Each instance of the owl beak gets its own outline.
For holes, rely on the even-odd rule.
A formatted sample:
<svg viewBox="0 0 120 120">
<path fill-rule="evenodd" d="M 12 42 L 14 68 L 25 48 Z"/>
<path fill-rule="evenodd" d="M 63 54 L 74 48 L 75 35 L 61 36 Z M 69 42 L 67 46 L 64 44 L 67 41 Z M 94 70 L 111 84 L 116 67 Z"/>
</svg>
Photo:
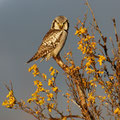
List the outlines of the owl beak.
<svg viewBox="0 0 120 120">
<path fill-rule="evenodd" d="M 64 28 L 63 27 L 63 24 L 59 24 L 60 29 Z"/>
</svg>

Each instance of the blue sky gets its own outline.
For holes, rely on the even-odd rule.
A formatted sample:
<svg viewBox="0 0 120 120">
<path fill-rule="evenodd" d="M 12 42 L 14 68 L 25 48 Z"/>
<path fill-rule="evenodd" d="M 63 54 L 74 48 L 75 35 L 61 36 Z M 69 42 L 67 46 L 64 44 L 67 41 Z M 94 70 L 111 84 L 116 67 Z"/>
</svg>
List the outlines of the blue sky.
<svg viewBox="0 0 120 120">
<path fill-rule="evenodd" d="M 28 69 L 32 64 L 37 63 L 39 66 L 41 72 L 47 73 L 50 66 L 57 68 L 60 72 L 57 80 L 58 86 L 62 89 L 64 94 L 67 91 L 63 76 L 62 78 L 59 76 L 63 75 L 63 72 L 55 62 L 52 58 L 47 62 L 44 61 L 40 64 L 39 61 L 30 63 L 31 64 L 26 64 L 26 61 L 35 53 L 43 38 L 46 33 L 50 28 L 52 20 L 59 15 L 63 15 L 67 17 L 70 23 L 69 33 L 66 44 L 61 52 L 61 56 L 72 48 L 74 55 L 74 59 L 77 55 L 76 61 L 78 65 L 79 63 L 80 56 L 78 56 L 79 52 L 76 49 L 77 43 L 77 39 L 74 35 L 75 30 L 74 27 L 76 25 L 78 16 L 81 20 L 86 12 L 87 8 L 84 4 L 84 0 L 28 0 L 0 0 L 0 57 L 0 104 L 4 100 L 7 93 L 8 92 L 4 86 L 3 82 L 9 83 L 10 79 L 13 83 L 14 88 L 17 98 L 26 100 L 25 96 L 30 97 L 30 94 L 34 91 L 33 82 L 33 77 L 31 73 L 28 73 Z M 120 29 L 120 0 L 89 0 L 90 3 L 95 15 L 97 22 L 102 30 L 105 34 L 105 35 L 113 37 L 113 29 L 112 18 L 115 16 L 118 28 L 118 32 L 120 32 L 119 27 Z M 21 111 L 9 110 L 0 105 L 0 119 L 3 120 L 29 120 L 29 119 L 33 120 L 33 117 Z"/>
</svg>

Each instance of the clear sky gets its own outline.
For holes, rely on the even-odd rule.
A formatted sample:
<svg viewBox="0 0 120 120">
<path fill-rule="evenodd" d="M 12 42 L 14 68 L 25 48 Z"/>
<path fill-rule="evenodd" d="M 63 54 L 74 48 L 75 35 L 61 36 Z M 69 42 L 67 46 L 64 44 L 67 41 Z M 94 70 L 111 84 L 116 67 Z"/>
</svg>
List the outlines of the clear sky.
<svg viewBox="0 0 120 120">
<path fill-rule="evenodd" d="M 52 21 L 55 17 L 59 15 L 63 15 L 67 17 L 70 23 L 70 26 L 68 38 L 66 44 L 61 52 L 61 56 L 72 48 L 74 55 L 75 59 L 77 54 L 77 58 L 76 61 L 78 65 L 79 63 L 80 56 L 78 56 L 79 52 L 76 48 L 78 39 L 74 35 L 75 30 L 74 27 L 76 25 L 78 16 L 81 20 L 82 19 L 87 10 L 84 4 L 84 0 L 0 0 L 0 120 L 33 120 L 33 117 L 23 112 L 17 110 L 11 110 L 4 108 L 1 104 L 5 98 L 7 91 L 3 84 L 3 82 L 9 83 L 10 79 L 13 83 L 14 88 L 15 92 L 15 95 L 20 99 L 26 100 L 25 95 L 27 99 L 34 90 L 33 83 L 33 77 L 31 73 L 28 73 L 28 69 L 32 64 L 37 63 L 39 66 L 41 72 L 47 73 L 50 66 L 57 68 L 60 72 L 57 81 L 59 88 L 63 90 L 63 93 L 67 91 L 63 76 L 62 78 L 59 76 L 63 75 L 63 72 L 55 62 L 52 58 L 47 62 L 43 61 L 42 63 L 39 63 L 39 60 L 30 64 L 26 64 L 26 62 L 29 58 L 33 56 L 41 42 L 43 37 L 49 29 Z M 118 28 L 118 32 L 120 32 L 119 27 L 120 29 L 120 0 L 89 0 L 92 8 L 95 14 L 96 19 L 102 31 L 105 32 L 105 35 L 113 37 L 113 29 L 112 18 L 115 16 Z M 62 100 L 62 96 L 60 99 Z"/>
</svg>

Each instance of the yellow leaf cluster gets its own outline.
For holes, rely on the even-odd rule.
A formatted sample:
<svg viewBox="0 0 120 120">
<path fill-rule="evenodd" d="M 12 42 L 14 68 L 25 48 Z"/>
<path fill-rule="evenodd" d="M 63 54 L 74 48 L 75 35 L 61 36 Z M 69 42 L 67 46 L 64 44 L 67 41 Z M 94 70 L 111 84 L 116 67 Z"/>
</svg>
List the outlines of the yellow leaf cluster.
<svg viewBox="0 0 120 120">
<path fill-rule="evenodd" d="M 98 55 L 99 57 L 98 61 L 101 67 L 103 61 L 107 59 L 103 56 L 102 55 Z"/>
<path fill-rule="evenodd" d="M 7 99 L 1 104 L 4 106 L 8 108 L 13 108 L 16 102 L 16 100 L 13 94 L 13 91 L 11 89 L 6 97 L 9 99 L 7 101 Z"/>
<path fill-rule="evenodd" d="M 47 96 L 48 97 L 47 101 L 51 101 L 51 99 L 55 96 L 51 93 L 48 93 Z"/>
<path fill-rule="evenodd" d="M 94 104 L 95 102 L 95 95 L 94 97 L 92 92 L 91 92 L 89 93 L 88 94 L 88 106 L 90 106 L 90 103 Z"/>
<path fill-rule="evenodd" d="M 81 36 L 79 35 L 83 34 L 87 33 L 87 28 L 80 27 L 77 31 L 76 29 L 75 35 Z"/>
<path fill-rule="evenodd" d="M 54 75 L 59 73 L 59 71 L 55 69 L 51 66 L 49 70 L 51 76 L 55 76 Z"/>
<path fill-rule="evenodd" d="M 42 72 L 42 76 L 45 81 L 47 79 L 47 75 L 43 73 Z"/>
<path fill-rule="evenodd" d="M 97 87 L 96 82 L 95 84 L 96 80 L 95 78 L 92 80 L 90 80 L 90 85 L 93 87 Z"/>
<path fill-rule="evenodd" d="M 39 70 L 36 64 L 35 64 L 28 69 L 28 70 L 30 73 L 33 69 L 33 73 L 31 73 L 35 76 L 34 77 L 40 74 Z"/>
<path fill-rule="evenodd" d="M 114 114 L 116 114 L 120 115 L 120 108 L 116 108 L 114 111 Z"/>
<path fill-rule="evenodd" d="M 50 79 L 48 81 L 48 86 L 51 86 L 52 87 L 54 83 L 54 81 Z"/>
<path fill-rule="evenodd" d="M 96 48 L 96 42 L 93 42 L 94 36 L 86 35 L 85 34 L 83 38 L 83 35 L 81 39 L 80 37 L 80 41 L 78 43 L 79 46 L 78 47 L 79 50 L 81 50 L 82 54 L 92 54 L 93 52 Z"/>
<path fill-rule="evenodd" d="M 85 58 L 87 62 L 86 63 L 86 69 L 84 69 L 88 72 L 86 73 L 89 74 L 96 72 L 95 71 L 92 67 L 91 69 L 91 65 L 95 62 L 95 58 L 92 56 L 86 56 L 88 57 L 83 57 Z"/>
<path fill-rule="evenodd" d="M 98 96 L 102 103 L 103 102 L 106 100 L 106 96 Z"/>
<path fill-rule="evenodd" d="M 54 87 L 51 89 L 55 92 L 58 92 L 58 87 L 54 86 L 56 87 Z"/>
<path fill-rule="evenodd" d="M 45 102 L 45 98 L 39 95 L 39 92 L 45 92 L 45 89 L 41 86 L 43 86 L 42 82 L 38 80 L 35 80 L 34 83 L 35 86 L 37 86 L 37 88 L 35 92 L 33 94 L 32 92 L 32 97 L 27 100 L 28 103 L 35 102 L 37 103 L 35 104 L 43 105 Z"/>
<path fill-rule="evenodd" d="M 52 112 L 52 108 L 54 107 L 54 103 L 49 103 L 47 106 L 48 111 L 51 112 Z"/>
</svg>

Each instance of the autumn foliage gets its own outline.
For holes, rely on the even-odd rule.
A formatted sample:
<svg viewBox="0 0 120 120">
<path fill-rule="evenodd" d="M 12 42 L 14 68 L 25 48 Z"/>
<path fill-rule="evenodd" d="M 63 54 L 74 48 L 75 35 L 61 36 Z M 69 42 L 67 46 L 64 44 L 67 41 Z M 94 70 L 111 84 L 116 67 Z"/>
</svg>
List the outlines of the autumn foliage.
<svg viewBox="0 0 120 120">
<path fill-rule="evenodd" d="M 6 95 L 6 100 L 1 104 L 7 108 L 16 109 L 20 109 L 34 116 L 38 120 L 65 120 L 69 119 L 73 120 L 77 119 L 92 120 L 98 120 L 111 119 L 120 120 L 120 41 L 118 38 L 116 27 L 116 22 L 113 17 L 113 26 L 115 34 L 115 39 L 108 37 L 104 36 L 97 23 L 93 12 L 87 0 L 86 1 L 86 7 L 87 5 L 92 16 L 92 20 L 90 21 L 87 20 L 87 12 L 84 16 L 83 20 L 78 19 L 77 25 L 75 27 L 76 30 L 75 35 L 78 39 L 77 43 L 78 45 L 77 49 L 82 55 L 79 66 L 76 66 L 75 57 L 73 60 L 73 55 L 72 51 L 67 52 L 63 58 L 59 56 L 53 58 L 57 64 L 61 67 L 65 74 L 66 82 L 69 88 L 69 92 L 62 94 L 66 99 L 66 110 L 62 112 L 59 108 L 58 96 L 63 91 L 59 89 L 57 83 L 56 85 L 57 76 L 61 71 L 56 70 L 52 65 L 48 71 L 50 78 L 45 73 L 41 73 L 38 68 L 36 64 L 30 67 L 28 71 L 32 73 L 35 78 L 34 85 L 36 88 L 35 92 L 31 94 L 31 96 L 26 102 L 23 100 L 17 100 L 14 95 L 14 91 L 11 83 L 11 87 L 6 86 L 9 92 L 7 96 Z M 74 104 L 79 109 L 79 113 L 73 114 L 71 108 Z M 101 95 L 99 91 L 100 88 L 103 93 Z M 39 81 L 35 76 L 39 77 Z M 43 85 L 46 84 L 47 88 Z M 31 107 L 32 104 L 35 107 Z M 65 61 L 63 63 L 62 59 Z M 109 41 L 109 46 L 108 44 Z"/>
</svg>

